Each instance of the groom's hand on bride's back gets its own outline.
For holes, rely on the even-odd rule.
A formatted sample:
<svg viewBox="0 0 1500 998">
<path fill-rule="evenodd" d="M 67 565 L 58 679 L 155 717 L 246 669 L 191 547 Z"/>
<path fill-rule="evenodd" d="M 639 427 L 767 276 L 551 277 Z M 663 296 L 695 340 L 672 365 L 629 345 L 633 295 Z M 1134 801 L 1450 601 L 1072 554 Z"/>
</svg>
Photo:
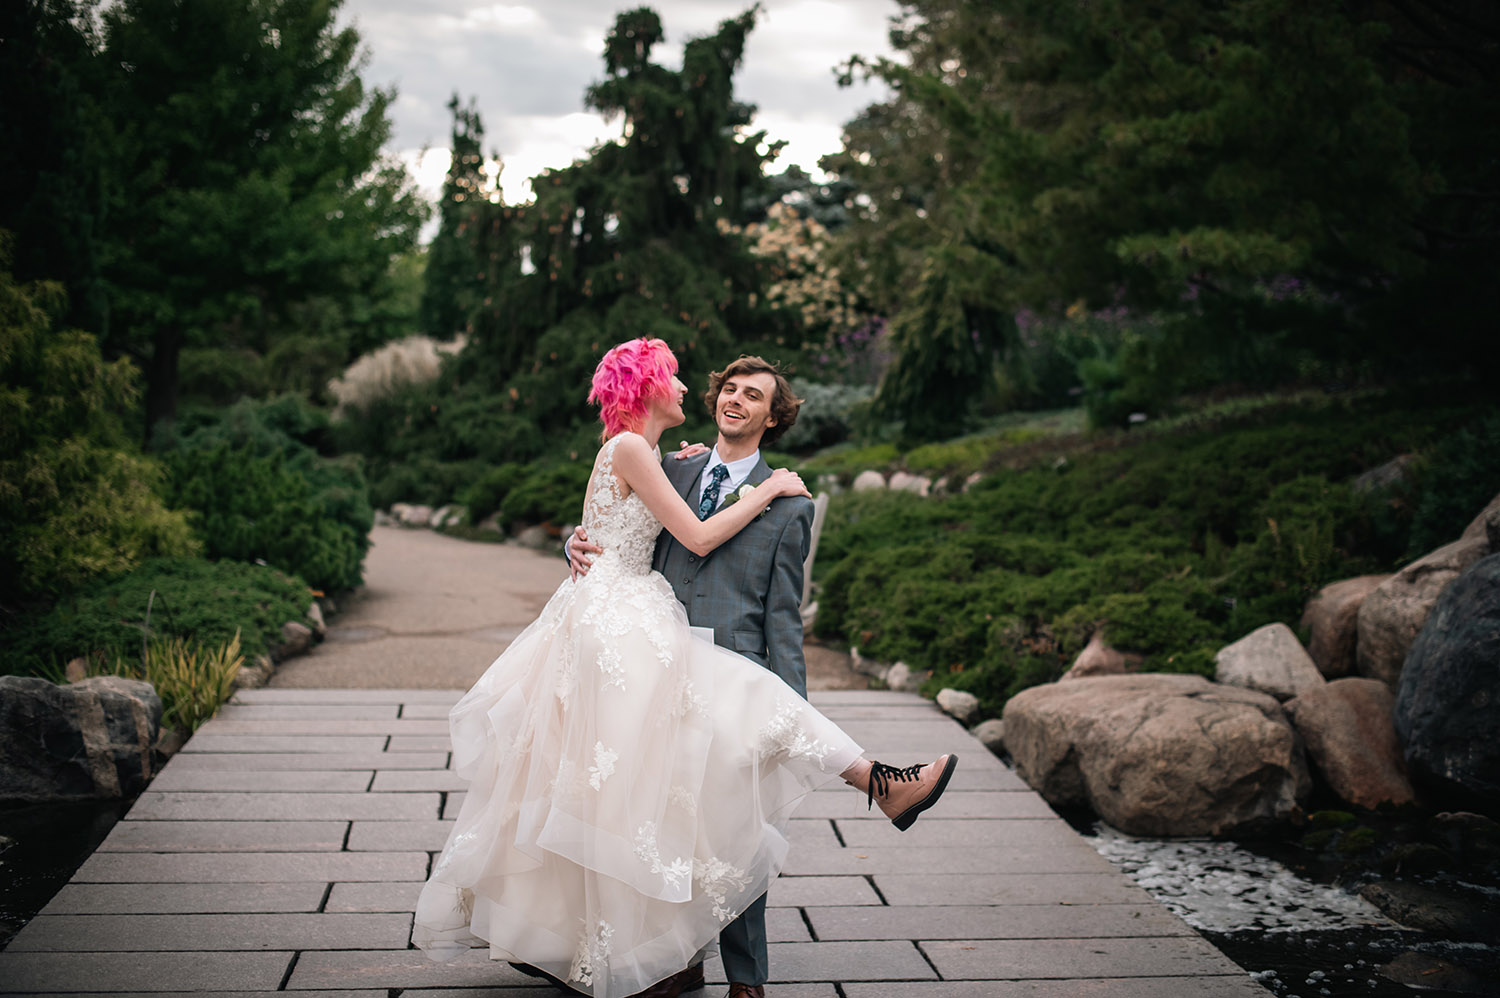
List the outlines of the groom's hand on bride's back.
<svg viewBox="0 0 1500 998">
<path fill-rule="evenodd" d="M 570 568 L 570 577 L 575 581 L 587 574 L 592 564 L 593 556 L 602 553 L 602 548 L 588 540 L 587 532 L 582 525 L 578 525 L 565 543 L 565 550 Z"/>
</svg>

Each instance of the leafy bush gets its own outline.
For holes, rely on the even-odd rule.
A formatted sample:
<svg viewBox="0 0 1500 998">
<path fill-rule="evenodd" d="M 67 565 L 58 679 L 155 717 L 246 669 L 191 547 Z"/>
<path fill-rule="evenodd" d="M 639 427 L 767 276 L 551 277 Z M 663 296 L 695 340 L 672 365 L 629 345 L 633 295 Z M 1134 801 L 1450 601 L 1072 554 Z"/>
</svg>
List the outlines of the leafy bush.
<svg viewBox="0 0 1500 998">
<path fill-rule="evenodd" d="M 1148 670 L 1211 672 L 1216 649 L 1271 619 L 1296 623 L 1309 594 L 1337 578 L 1395 566 L 1404 548 L 1372 528 L 1368 511 L 1346 484 L 1356 475 L 1439 434 L 1468 415 L 1465 410 L 1395 411 L 1380 399 L 1288 411 L 1254 411 L 1233 425 L 1158 434 L 1095 450 L 1074 448 L 1067 463 L 1054 467 L 1052 453 L 1038 452 L 1031 467 L 989 475 L 967 493 L 940 500 L 882 491 L 839 495 L 829 509 L 815 570 L 821 582 L 817 634 L 857 646 L 865 656 L 934 670 L 934 686 L 955 685 L 976 693 L 991 713 L 1024 686 L 1057 677 L 1096 632 L 1119 649 L 1141 655 Z"/>
<path fill-rule="evenodd" d="M 358 586 L 373 516 L 363 475 L 355 458 L 324 458 L 304 440 L 316 439 L 326 428 L 326 418 L 295 395 L 266 402 L 242 401 L 181 436 L 164 457 L 171 474 L 169 495 L 175 503 L 197 511 L 194 525 L 208 557 L 263 562 L 301 576 L 319 590 L 334 590 Z"/>
<path fill-rule="evenodd" d="M 847 440 L 852 434 L 858 411 L 868 407 L 874 389 L 866 385 L 822 384 L 795 379 L 791 382 L 793 391 L 804 400 L 795 423 L 778 442 L 778 446 L 787 451 L 800 452 L 826 447 Z"/>
<path fill-rule="evenodd" d="M 578 522 L 592 466 L 588 461 L 577 461 L 533 467 L 505 496 L 501 503 L 501 512 L 506 522 L 540 523 L 547 522 L 560 525 Z"/>
<path fill-rule="evenodd" d="M 1490 411 L 1441 441 L 1429 451 L 1418 477 L 1420 496 L 1413 518 L 1408 554 L 1414 558 L 1456 539 L 1470 522 L 1500 491 L 1500 412 Z"/>
<path fill-rule="evenodd" d="M 0 240 L 0 523 L 0 602 L 49 598 L 101 575 L 126 570 L 148 556 L 193 554 L 197 546 L 184 514 L 169 509 L 161 497 L 163 470 L 126 441 L 124 418 L 138 399 L 137 376 L 127 360 L 106 363 L 93 336 L 79 331 L 53 331 L 48 313 L 61 307 L 61 291 L 54 285 L 18 286 L 9 273 L 7 247 Z"/>
<path fill-rule="evenodd" d="M 525 474 L 525 468 L 520 464 L 509 462 L 487 471 L 460 494 L 458 501 L 466 507 L 470 524 L 477 524 L 499 510 L 504 499 L 520 482 Z"/>
<path fill-rule="evenodd" d="M 94 582 L 60 600 L 51 610 L 0 635 L 5 670 L 19 674 L 35 674 L 57 669 L 64 663 L 80 655 L 109 662 L 117 658 L 140 658 L 149 607 L 149 635 L 179 637 L 210 647 L 226 645 L 241 631 L 245 655 L 254 656 L 267 652 L 286 621 L 303 619 L 313 599 L 305 583 L 273 568 L 228 561 L 212 562 L 194 558 L 149 559 L 127 573 Z"/>
</svg>

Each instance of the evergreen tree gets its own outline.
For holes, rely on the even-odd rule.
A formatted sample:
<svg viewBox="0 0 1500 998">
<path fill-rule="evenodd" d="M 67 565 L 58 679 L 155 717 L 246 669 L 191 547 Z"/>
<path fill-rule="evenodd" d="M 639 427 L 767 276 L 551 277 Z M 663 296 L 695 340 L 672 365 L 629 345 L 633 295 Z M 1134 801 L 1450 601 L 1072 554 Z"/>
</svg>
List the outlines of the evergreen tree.
<svg viewBox="0 0 1500 998">
<path fill-rule="evenodd" d="M 848 149 L 826 163 L 865 194 L 846 243 L 870 286 L 885 290 L 902 352 L 880 396 L 885 411 L 912 419 L 952 373 L 955 317 L 923 330 L 935 300 L 957 301 L 982 347 L 967 363 L 969 389 L 982 391 L 984 368 L 1014 345 L 998 315 L 1024 307 L 1055 315 L 1071 304 L 1144 308 L 1165 318 L 1156 371 L 1182 370 L 1189 357 L 1237 353 L 1258 359 L 1295 343 L 1334 363 L 1362 363 L 1376 345 L 1354 333 L 1372 329 L 1402 289 L 1429 282 L 1461 261 L 1494 260 L 1494 183 L 1477 164 L 1493 161 L 1495 106 L 1493 17 L 1469 4 L 1399 8 L 1246 0 L 1211 5 L 1113 0 L 1081 6 L 1022 0 L 907 0 L 892 42 L 908 59 L 865 67 L 891 83 L 895 95 L 850 123 Z M 1430 15 L 1451 26 L 1474 14 L 1481 31 L 1453 46 L 1452 32 L 1430 31 L 1417 40 L 1450 69 L 1392 70 L 1393 61 Z M 1453 220 L 1456 199 L 1444 196 L 1448 175 L 1466 177 L 1477 212 L 1454 229 L 1434 223 L 1434 211 Z M 1314 288 L 1285 301 L 1277 287 Z"/>
<path fill-rule="evenodd" d="M 471 226 L 476 207 L 486 196 L 482 149 L 483 125 L 473 99 L 465 108 L 455 92 L 448 106 L 452 116 L 451 157 L 439 207 L 440 227 L 428 250 L 425 281 L 419 319 L 421 330 L 436 339 L 447 339 L 467 328 L 471 314 L 478 301 L 478 291 L 482 270 L 475 251 L 475 239 Z"/>
<path fill-rule="evenodd" d="M 527 456 L 545 445 L 544 434 L 595 423 L 585 402 L 587 380 L 604 350 L 634 336 L 660 336 L 674 348 L 689 386 L 704 384 L 707 372 L 746 350 L 790 357 L 798 346 L 799 326 L 769 309 L 764 299 L 762 266 L 733 228 L 747 220 L 748 205 L 765 195 L 763 165 L 780 146 L 749 130 L 754 108 L 734 98 L 732 81 L 757 9 L 723 22 L 715 34 L 685 43 L 682 69 L 674 72 L 651 61 L 652 50 L 664 37 L 659 16 L 644 7 L 619 15 L 605 45 L 605 78 L 588 90 L 587 105 L 621 122 L 621 135 L 572 165 L 534 177 L 535 202 L 520 207 L 482 201 L 474 209 L 477 252 L 486 274 L 473 323 L 473 341 L 461 359 L 460 378 L 485 396 L 468 404 L 504 424 L 488 431 L 507 456 Z"/>
<path fill-rule="evenodd" d="M 360 322 L 390 279 L 392 256 L 412 245 L 424 210 L 403 168 L 381 160 L 380 148 L 389 134 L 389 91 L 367 92 L 358 75 L 358 36 L 334 25 L 337 0 L 125 0 L 103 10 L 103 108 L 115 127 L 110 142 L 109 224 L 102 264 L 113 312 L 105 344 L 134 358 L 146 372 L 146 432 L 176 413 L 182 352 L 189 346 L 237 345 L 263 356 L 272 353 L 287 326 L 345 314 Z M 294 336 L 284 363 L 307 362 Z M 340 356 L 320 359 L 333 372 L 348 358 Z"/>
</svg>

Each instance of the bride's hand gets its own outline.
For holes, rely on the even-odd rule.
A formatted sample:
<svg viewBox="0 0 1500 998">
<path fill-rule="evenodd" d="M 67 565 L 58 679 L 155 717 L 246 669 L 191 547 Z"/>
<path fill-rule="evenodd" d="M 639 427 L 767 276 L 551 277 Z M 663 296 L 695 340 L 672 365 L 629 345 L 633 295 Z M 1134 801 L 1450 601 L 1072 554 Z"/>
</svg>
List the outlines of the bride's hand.
<svg viewBox="0 0 1500 998">
<path fill-rule="evenodd" d="M 680 449 L 673 455 L 675 460 L 685 460 L 709 452 L 710 448 L 706 445 L 700 442 L 690 444 L 687 440 L 682 440 Z"/>
<path fill-rule="evenodd" d="M 769 496 L 774 497 L 800 495 L 810 497 L 810 493 L 799 475 L 787 469 L 776 469 L 769 478 L 764 481 L 762 487 L 769 487 Z"/>
</svg>

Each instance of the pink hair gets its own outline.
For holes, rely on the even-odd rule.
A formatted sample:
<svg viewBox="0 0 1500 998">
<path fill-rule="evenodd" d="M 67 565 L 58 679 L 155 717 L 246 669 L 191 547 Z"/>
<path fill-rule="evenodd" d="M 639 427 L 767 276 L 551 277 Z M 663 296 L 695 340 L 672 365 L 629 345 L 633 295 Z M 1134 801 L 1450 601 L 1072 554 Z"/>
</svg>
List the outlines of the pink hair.
<svg viewBox="0 0 1500 998">
<path fill-rule="evenodd" d="M 609 350 L 600 361 L 593 376 L 591 390 L 587 401 L 601 405 L 600 415 L 606 439 L 624 431 L 639 429 L 645 420 L 650 399 L 667 395 L 671 390 L 671 380 L 679 368 L 677 360 L 666 343 L 660 339 L 648 339 L 643 337 L 628 341 Z"/>
</svg>

